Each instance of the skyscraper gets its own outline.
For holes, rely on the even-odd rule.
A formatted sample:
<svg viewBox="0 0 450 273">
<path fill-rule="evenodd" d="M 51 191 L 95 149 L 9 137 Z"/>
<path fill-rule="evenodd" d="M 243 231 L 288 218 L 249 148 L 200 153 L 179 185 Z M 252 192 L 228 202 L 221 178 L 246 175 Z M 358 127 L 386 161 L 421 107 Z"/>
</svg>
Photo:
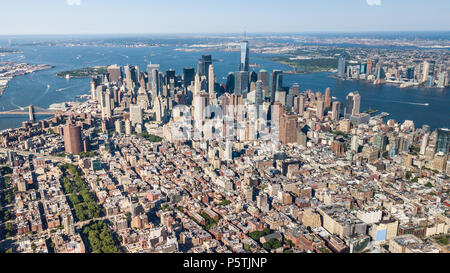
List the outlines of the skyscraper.
<svg viewBox="0 0 450 273">
<path fill-rule="evenodd" d="M 198 66 L 198 74 L 200 75 L 200 79 L 203 75 L 204 76 L 208 77 L 209 66 L 212 64 L 212 56 L 210 55 L 203 55 L 201 59 L 199 59 Z"/>
<path fill-rule="evenodd" d="M 337 76 L 340 78 L 344 78 L 345 76 L 345 57 L 342 55 L 341 55 L 338 60 L 338 69 Z"/>
<path fill-rule="evenodd" d="M 428 87 L 432 87 L 434 86 L 434 82 L 435 78 L 434 75 L 435 65 L 435 61 L 430 61 L 429 64 L 428 77 L 427 75 L 426 82 L 426 86 Z"/>
<path fill-rule="evenodd" d="M 367 72 L 367 63 L 365 64 L 361 64 L 360 67 L 360 74 L 366 74 Z"/>
<path fill-rule="evenodd" d="M 254 71 L 253 71 L 249 73 L 249 80 L 250 84 L 252 82 L 256 83 L 258 80 L 258 74 Z"/>
<path fill-rule="evenodd" d="M 426 82 L 427 81 L 430 69 L 430 63 L 426 61 L 423 63 L 422 72 L 422 82 Z"/>
<path fill-rule="evenodd" d="M 297 96 L 299 93 L 300 87 L 298 83 L 294 83 L 291 88 L 290 87 L 289 94 L 290 94 L 294 96 Z"/>
<path fill-rule="evenodd" d="M 281 89 L 283 85 L 283 72 L 280 70 L 273 70 L 271 80 L 271 101 L 272 103 L 275 102 L 275 93 Z"/>
<path fill-rule="evenodd" d="M 111 97 L 111 93 L 110 89 L 107 89 L 106 92 L 102 92 L 101 95 L 101 101 L 102 119 L 106 119 L 111 118 L 112 114 Z"/>
<path fill-rule="evenodd" d="M 120 66 L 116 65 L 112 65 L 108 67 L 107 70 L 109 77 L 109 81 L 112 82 L 117 82 L 122 79 L 122 71 Z"/>
<path fill-rule="evenodd" d="M 304 114 L 305 102 L 305 96 L 301 95 L 299 97 L 298 112 L 298 114 L 302 115 Z"/>
<path fill-rule="evenodd" d="M 444 129 L 438 129 L 437 132 L 437 136 L 435 152 L 437 153 L 441 152 L 447 155 L 449 154 L 450 142 L 450 129 L 446 128 Z"/>
<path fill-rule="evenodd" d="M 325 102 L 323 98 L 321 97 L 317 100 L 316 105 L 316 116 L 318 119 L 322 119 L 324 115 Z"/>
<path fill-rule="evenodd" d="M 262 81 L 258 81 L 256 82 L 255 99 L 255 104 L 258 105 L 262 105 L 262 104 L 264 100 L 263 83 Z"/>
<path fill-rule="evenodd" d="M 209 67 L 209 77 L 208 88 L 209 98 L 211 99 L 215 98 L 215 89 L 214 91 L 215 83 L 214 66 L 211 64 Z"/>
<path fill-rule="evenodd" d="M 176 73 L 174 69 L 170 69 L 166 71 L 166 75 L 165 80 L 166 85 L 169 85 L 171 82 L 172 79 L 175 83 L 176 79 L 177 81 L 176 77 Z"/>
<path fill-rule="evenodd" d="M 132 90 L 134 89 L 135 84 L 138 80 L 136 76 L 137 72 L 137 68 L 130 65 L 126 65 L 124 70 L 125 72 L 125 85 L 127 89 Z"/>
<path fill-rule="evenodd" d="M 148 89 L 152 89 L 152 85 L 154 81 L 153 79 L 153 75 L 154 75 L 153 71 L 156 70 L 159 72 L 155 74 L 157 75 L 159 74 L 160 66 L 159 64 L 148 64 L 147 67 L 148 81 L 148 85 L 149 83 Z M 154 80 L 156 81 L 159 79 L 157 78 Z"/>
<path fill-rule="evenodd" d="M 195 79 L 195 69 L 193 68 L 184 68 L 183 71 L 183 76 L 184 86 L 187 87 L 191 85 L 191 84 Z"/>
<path fill-rule="evenodd" d="M 325 96 L 324 101 L 325 99 L 325 108 L 327 108 L 331 107 L 331 90 L 330 88 L 326 88 Z"/>
<path fill-rule="evenodd" d="M 134 104 L 130 105 L 130 120 L 132 125 L 134 126 L 137 124 L 143 124 L 143 121 L 142 110 L 140 106 L 141 105 L 132 105 Z"/>
<path fill-rule="evenodd" d="M 235 79 L 235 84 L 234 93 L 237 94 L 242 94 L 245 98 L 249 90 L 249 73 L 246 71 L 239 71 L 234 73 Z"/>
<path fill-rule="evenodd" d="M 428 144 L 428 142 L 430 134 L 428 132 L 427 135 L 426 133 L 422 139 L 420 150 L 420 154 L 423 155 L 425 155 L 427 146 Z"/>
<path fill-rule="evenodd" d="M 409 79 L 414 79 L 414 67 L 411 67 L 407 68 L 406 78 Z"/>
<path fill-rule="evenodd" d="M 160 93 L 160 85 L 159 70 L 155 68 L 151 70 L 151 77 L 150 81 L 151 87 L 152 100 L 154 100 Z"/>
<path fill-rule="evenodd" d="M 240 66 L 239 70 L 242 71 L 249 71 L 249 50 L 248 41 L 245 40 L 240 43 L 241 49 L 240 62 Z"/>
<path fill-rule="evenodd" d="M 283 144 L 296 143 L 299 130 L 298 129 L 297 115 L 284 113 L 280 117 L 279 139 Z"/>
<path fill-rule="evenodd" d="M 201 84 L 200 75 L 197 73 L 194 78 L 194 97 L 200 94 L 201 88 Z"/>
<path fill-rule="evenodd" d="M 381 66 L 381 65 L 377 67 L 376 79 L 379 80 L 381 80 L 385 78 L 385 72 L 383 68 Z"/>
<path fill-rule="evenodd" d="M 339 121 L 340 117 L 341 107 L 341 102 L 337 101 L 335 101 L 334 103 L 333 101 L 332 112 L 332 117 L 333 121 Z"/>
<path fill-rule="evenodd" d="M 83 151 L 82 147 L 81 128 L 80 126 L 75 126 L 71 124 L 67 124 L 63 129 L 65 150 L 67 154 L 78 154 L 82 152 Z"/>
<path fill-rule="evenodd" d="M 264 92 L 264 96 L 268 96 L 269 94 L 269 76 L 267 71 L 263 69 L 259 71 L 258 75 L 258 79 L 260 82 L 261 80 L 263 85 L 262 87 Z"/>
<path fill-rule="evenodd" d="M 381 155 L 386 151 L 387 143 L 388 138 L 384 135 L 380 133 L 381 134 L 379 134 L 375 136 L 375 140 L 374 144 L 375 146 L 378 150 L 380 155 Z"/>
<path fill-rule="evenodd" d="M 193 97 L 194 117 L 195 124 L 197 127 L 201 127 L 204 120 L 205 120 L 206 116 L 206 109 L 208 101 L 207 94 L 206 96 L 205 92 Z"/>
<path fill-rule="evenodd" d="M 228 72 L 226 86 L 225 91 L 229 93 L 233 93 L 235 88 L 235 77 L 233 72 L 230 72 L 229 74 Z"/>
<path fill-rule="evenodd" d="M 149 75 L 153 74 L 151 73 L 153 69 L 154 70 L 155 69 L 160 70 L 160 65 L 158 64 L 153 64 L 151 63 L 147 65 L 147 71 L 148 75 Z"/>
<path fill-rule="evenodd" d="M 352 116 L 358 115 L 360 113 L 360 109 L 361 97 L 359 93 L 360 92 L 350 92 L 346 98 L 346 104 L 345 113 L 345 117 L 348 118 Z"/>
<path fill-rule="evenodd" d="M 445 71 L 441 71 L 438 76 L 438 82 L 437 87 L 440 88 L 445 88 L 447 84 L 447 72 Z"/>
<path fill-rule="evenodd" d="M 156 122 L 162 122 L 163 118 L 163 105 L 162 105 L 160 97 L 157 97 L 155 100 L 154 106 L 153 109 L 155 114 L 155 118 Z"/>
</svg>

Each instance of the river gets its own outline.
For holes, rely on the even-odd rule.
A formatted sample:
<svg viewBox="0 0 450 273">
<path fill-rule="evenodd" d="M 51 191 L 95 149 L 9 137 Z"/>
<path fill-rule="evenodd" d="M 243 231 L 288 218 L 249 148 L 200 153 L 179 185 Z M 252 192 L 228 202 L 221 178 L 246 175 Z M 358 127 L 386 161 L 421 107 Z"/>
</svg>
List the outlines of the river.
<svg viewBox="0 0 450 273">
<path fill-rule="evenodd" d="M 54 77 L 55 72 L 77 69 L 85 67 L 115 64 L 123 66 L 127 64 L 138 65 L 141 70 L 145 70 L 148 63 L 156 63 L 161 65 L 162 72 L 172 68 L 176 70 L 177 74 L 181 74 L 184 67 L 192 67 L 197 68 L 197 63 L 202 54 L 211 54 L 214 59 L 219 59 L 224 61 L 214 63 L 217 79 L 222 83 L 226 82 L 223 78 L 230 72 L 238 70 L 239 60 L 239 52 L 192 52 L 176 51 L 176 46 L 137 48 L 86 46 L 65 47 L 61 46 L 23 46 L 17 47 L 23 54 L 8 54 L 0 58 L 0 62 L 9 61 L 51 65 L 55 68 L 13 78 L 9 83 L 4 95 L 0 98 L 0 111 L 16 109 L 31 104 L 45 108 L 54 103 L 76 100 L 76 96 L 89 93 L 89 79 L 72 79 L 68 80 Z M 401 89 L 394 85 L 375 86 L 371 84 L 357 81 L 343 81 L 328 77 L 331 73 L 317 73 L 313 74 L 284 75 L 284 86 L 290 86 L 295 83 L 299 83 L 301 91 L 310 89 L 323 92 L 327 87 L 331 87 L 332 95 L 343 103 L 348 92 L 359 91 L 362 98 L 361 111 L 371 108 L 390 113 L 390 117 L 396 121 L 413 120 L 417 127 L 427 124 L 433 128 L 450 127 L 450 94 L 449 89 L 439 89 L 409 88 Z M 251 54 L 251 63 L 258 63 L 262 69 L 270 71 L 274 69 L 291 70 L 287 66 L 266 60 L 267 55 Z M 27 117 L 23 116 L 0 116 L 0 130 L 20 126 Z"/>
</svg>

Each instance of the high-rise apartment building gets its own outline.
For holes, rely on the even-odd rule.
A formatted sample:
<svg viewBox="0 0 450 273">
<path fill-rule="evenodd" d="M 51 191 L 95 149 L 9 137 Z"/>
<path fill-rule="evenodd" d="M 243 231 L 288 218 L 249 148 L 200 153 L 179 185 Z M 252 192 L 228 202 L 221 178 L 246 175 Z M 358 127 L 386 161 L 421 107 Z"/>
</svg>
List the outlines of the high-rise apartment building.
<svg viewBox="0 0 450 273">
<path fill-rule="evenodd" d="M 422 70 L 422 82 L 426 82 L 427 81 L 430 69 L 430 63 L 426 61 L 423 63 Z"/>
<path fill-rule="evenodd" d="M 342 55 L 341 55 L 338 60 L 338 69 L 337 76 L 340 78 L 344 78 L 345 76 L 345 68 L 346 70 L 345 57 Z"/>
<path fill-rule="evenodd" d="M 65 150 L 67 154 L 78 154 L 82 152 L 83 150 L 82 144 L 81 127 L 79 126 L 75 126 L 71 124 L 67 124 L 63 129 Z"/>
<path fill-rule="evenodd" d="M 435 153 L 437 153 L 441 152 L 446 155 L 450 154 L 449 153 L 450 141 L 450 129 L 446 129 L 438 129 L 437 132 L 437 137 L 436 142 Z"/>
<path fill-rule="evenodd" d="M 317 104 L 316 107 L 316 116 L 318 119 L 322 119 L 324 115 L 325 102 L 323 98 L 319 98 L 316 103 Z"/>
<path fill-rule="evenodd" d="M 338 122 L 340 118 L 341 108 L 341 102 L 337 101 L 334 101 L 332 107 L 332 117 L 333 121 Z"/>
<path fill-rule="evenodd" d="M 352 92 L 347 95 L 346 100 L 345 116 L 346 118 L 357 115 L 360 113 L 361 96 L 360 96 L 359 92 Z"/>
<path fill-rule="evenodd" d="M 325 99 L 324 97 L 325 103 L 325 108 L 327 108 L 331 107 L 331 90 L 330 88 L 326 88 L 325 95 Z"/>
</svg>

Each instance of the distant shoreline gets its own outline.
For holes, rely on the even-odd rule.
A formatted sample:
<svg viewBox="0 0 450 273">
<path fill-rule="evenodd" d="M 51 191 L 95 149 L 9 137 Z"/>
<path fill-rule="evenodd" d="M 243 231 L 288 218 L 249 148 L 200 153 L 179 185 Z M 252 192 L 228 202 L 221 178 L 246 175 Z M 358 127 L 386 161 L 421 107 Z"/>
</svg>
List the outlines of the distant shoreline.
<svg viewBox="0 0 450 273">
<path fill-rule="evenodd" d="M 390 86 L 394 86 L 400 89 L 406 89 L 410 88 L 415 89 L 431 89 L 442 90 L 449 89 L 449 87 L 438 87 L 436 86 L 428 87 L 418 84 L 420 85 L 410 85 L 402 87 L 401 85 L 405 83 L 386 82 L 386 81 L 376 84 L 370 81 L 362 79 L 352 79 L 340 78 L 335 75 L 331 75 L 328 77 L 338 80 L 345 81 L 349 81 L 360 82 L 372 85 L 379 86 L 387 85 Z"/>
</svg>

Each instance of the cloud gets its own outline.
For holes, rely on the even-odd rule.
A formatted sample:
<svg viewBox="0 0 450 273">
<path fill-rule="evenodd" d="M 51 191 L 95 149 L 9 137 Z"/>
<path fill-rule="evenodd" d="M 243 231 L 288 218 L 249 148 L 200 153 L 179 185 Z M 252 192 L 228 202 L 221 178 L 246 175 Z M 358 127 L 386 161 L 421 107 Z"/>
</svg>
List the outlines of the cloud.
<svg viewBox="0 0 450 273">
<path fill-rule="evenodd" d="M 66 0 L 66 3 L 70 6 L 80 6 L 81 4 L 81 0 Z"/>
<path fill-rule="evenodd" d="M 368 5 L 371 6 L 381 6 L 381 0 L 366 0 Z"/>
</svg>

